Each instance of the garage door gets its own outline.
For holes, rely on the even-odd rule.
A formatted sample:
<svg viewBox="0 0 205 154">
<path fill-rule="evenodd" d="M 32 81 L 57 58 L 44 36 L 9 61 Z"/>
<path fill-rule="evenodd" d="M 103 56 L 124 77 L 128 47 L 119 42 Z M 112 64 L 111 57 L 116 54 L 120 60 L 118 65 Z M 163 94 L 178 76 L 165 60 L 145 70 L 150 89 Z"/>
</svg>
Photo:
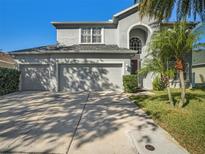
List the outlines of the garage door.
<svg viewBox="0 0 205 154">
<path fill-rule="evenodd" d="M 47 65 L 22 65 L 20 66 L 21 74 L 21 82 L 22 90 L 27 91 L 42 91 L 49 90 L 49 66 Z"/>
<path fill-rule="evenodd" d="M 64 64 L 59 66 L 59 90 L 62 91 L 87 91 L 87 90 L 91 91 L 112 90 L 122 90 L 122 64 L 74 64 L 72 65 Z"/>
</svg>

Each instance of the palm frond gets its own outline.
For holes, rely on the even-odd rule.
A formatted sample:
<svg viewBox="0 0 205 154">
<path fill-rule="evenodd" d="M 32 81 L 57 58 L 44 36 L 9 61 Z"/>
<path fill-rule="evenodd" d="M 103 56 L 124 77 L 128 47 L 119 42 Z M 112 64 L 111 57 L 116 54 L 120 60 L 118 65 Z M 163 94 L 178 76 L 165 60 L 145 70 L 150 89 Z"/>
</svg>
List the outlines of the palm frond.
<svg viewBox="0 0 205 154">
<path fill-rule="evenodd" d="M 199 46 L 199 44 L 197 44 L 197 42 L 199 35 L 196 33 L 192 33 L 186 23 L 187 22 L 180 22 L 175 25 L 173 29 L 165 29 L 155 33 L 153 36 L 148 48 L 149 52 L 148 51 L 149 55 L 148 57 L 152 57 L 145 60 L 143 64 L 143 68 L 140 70 L 140 74 L 145 75 L 145 76 L 149 73 L 151 72 L 155 74 L 159 74 L 171 77 L 171 72 L 176 68 L 167 68 L 167 63 L 168 61 L 172 61 L 177 59 L 181 59 L 183 60 L 184 55 L 189 54 L 191 53 L 194 46 Z M 200 44 L 200 46 L 205 46 L 205 44 Z"/>
<path fill-rule="evenodd" d="M 200 15 L 201 21 L 205 21 L 205 0 L 139 0 L 140 4 L 140 11 L 141 17 L 148 15 L 150 18 L 154 18 L 160 20 L 161 22 L 161 20 L 170 18 L 171 15 L 174 7 L 176 3 L 177 9 L 177 17 L 178 21 L 184 21 L 189 17 L 193 16 L 195 21 L 198 14 L 199 17 Z"/>
</svg>

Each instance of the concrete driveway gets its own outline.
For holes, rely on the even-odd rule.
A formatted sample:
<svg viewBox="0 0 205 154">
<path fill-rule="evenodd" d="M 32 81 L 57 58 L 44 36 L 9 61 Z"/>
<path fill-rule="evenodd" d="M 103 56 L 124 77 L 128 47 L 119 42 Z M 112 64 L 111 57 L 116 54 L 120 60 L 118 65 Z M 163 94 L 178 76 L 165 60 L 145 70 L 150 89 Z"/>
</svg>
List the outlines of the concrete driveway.
<svg viewBox="0 0 205 154">
<path fill-rule="evenodd" d="M 0 97 L 0 153 L 58 153 L 81 154 L 130 154 L 143 153 L 145 143 L 146 144 L 155 144 L 155 148 L 158 149 L 159 144 L 163 143 L 172 149 L 178 149 L 179 154 L 187 152 L 171 140 L 169 135 L 164 132 L 157 126 L 154 123 L 143 111 L 139 109 L 122 94 L 117 94 L 112 92 L 90 93 L 81 93 L 77 94 L 63 93 L 37 92 L 22 92 Z M 155 141 L 156 135 L 160 138 L 160 134 L 166 140 L 159 140 Z M 170 153 L 177 153 L 177 151 L 170 150 Z M 145 151 L 146 154 L 151 151 Z M 158 144 L 152 143 L 153 141 Z"/>
</svg>

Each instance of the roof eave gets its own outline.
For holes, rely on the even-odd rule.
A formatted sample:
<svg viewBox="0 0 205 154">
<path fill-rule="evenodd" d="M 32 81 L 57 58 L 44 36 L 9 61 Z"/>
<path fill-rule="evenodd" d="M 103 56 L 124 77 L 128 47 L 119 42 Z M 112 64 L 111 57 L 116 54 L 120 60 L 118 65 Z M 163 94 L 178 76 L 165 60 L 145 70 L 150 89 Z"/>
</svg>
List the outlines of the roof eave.
<svg viewBox="0 0 205 154">
<path fill-rule="evenodd" d="M 174 26 L 176 23 L 177 22 L 160 22 L 160 26 Z M 188 22 L 187 24 L 191 26 L 195 26 L 194 27 L 199 23 L 197 22 Z"/>
<path fill-rule="evenodd" d="M 104 21 L 106 22 L 102 21 L 104 22 L 51 22 L 52 25 L 56 28 L 68 28 L 77 27 L 81 27 L 90 26 L 88 27 L 92 26 L 96 26 L 111 27 L 116 27 L 116 24 L 112 21 Z"/>
<path fill-rule="evenodd" d="M 193 64 L 192 67 L 203 66 L 205 66 L 205 63 L 200 63 L 196 64 Z"/>
<path fill-rule="evenodd" d="M 78 50 L 80 51 L 74 50 L 70 50 L 68 51 L 64 50 L 48 51 L 40 51 L 24 52 L 14 52 L 8 53 L 12 56 L 21 55 L 31 55 L 46 54 L 117 54 L 115 53 L 120 54 L 136 54 L 136 51 L 127 49 L 122 49 L 120 50 L 106 50 L 108 51 L 102 50 Z"/>
<path fill-rule="evenodd" d="M 135 8 L 139 6 L 139 3 L 138 3 L 134 5 L 133 5 L 130 7 L 118 13 L 117 13 L 114 15 L 112 16 L 115 18 L 129 11 L 130 10 Z"/>
<path fill-rule="evenodd" d="M 113 17 L 112 21 L 104 21 L 90 22 L 84 21 L 86 22 L 51 22 L 52 25 L 56 28 L 68 28 L 77 27 L 92 26 L 99 26 L 112 27 L 116 27 L 118 22 L 118 17 L 119 17 L 124 14 L 125 14 L 130 11 L 134 9 L 139 6 L 138 2 L 137 4 L 133 5 L 130 7 L 120 12 L 115 14 Z"/>
<path fill-rule="evenodd" d="M 2 60 L 0 60 L 0 62 L 8 64 L 15 65 L 17 63 L 13 62 L 10 62 Z"/>
</svg>

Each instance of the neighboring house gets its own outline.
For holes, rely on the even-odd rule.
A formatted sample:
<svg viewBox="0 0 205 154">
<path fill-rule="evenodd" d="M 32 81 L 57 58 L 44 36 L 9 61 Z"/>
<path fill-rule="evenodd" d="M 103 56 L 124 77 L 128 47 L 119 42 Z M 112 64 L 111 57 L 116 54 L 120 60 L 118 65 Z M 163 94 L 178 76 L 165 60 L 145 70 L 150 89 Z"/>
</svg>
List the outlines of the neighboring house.
<svg viewBox="0 0 205 154">
<path fill-rule="evenodd" d="M 137 4 L 114 15 L 112 21 L 98 22 L 51 22 L 56 29 L 57 35 L 57 45 L 54 45 L 16 51 L 11 53 L 15 58 L 21 71 L 21 85 L 20 90 L 39 90 L 62 91 L 106 90 L 123 90 L 123 85 L 122 81 L 123 75 L 133 74 L 137 72 L 140 68 L 146 55 L 146 46 L 150 39 L 154 31 L 158 30 L 160 27 L 167 24 L 163 23 L 157 23 L 153 20 L 146 17 L 142 19 L 139 17 L 138 4 Z M 152 89 L 152 84 L 153 76 L 150 74 L 140 82 L 141 87 L 145 89 Z"/>
<path fill-rule="evenodd" d="M 193 87 L 201 86 L 205 86 L 205 50 L 200 50 L 198 51 L 194 51 L 193 54 L 192 65 L 193 81 Z"/>
<path fill-rule="evenodd" d="M 0 53 L 0 67 L 6 68 L 10 68 L 15 69 L 16 68 L 16 64 L 15 60 L 13 60 L 11 56 L 5 53 L 1 52 Z"/>
</svg>

